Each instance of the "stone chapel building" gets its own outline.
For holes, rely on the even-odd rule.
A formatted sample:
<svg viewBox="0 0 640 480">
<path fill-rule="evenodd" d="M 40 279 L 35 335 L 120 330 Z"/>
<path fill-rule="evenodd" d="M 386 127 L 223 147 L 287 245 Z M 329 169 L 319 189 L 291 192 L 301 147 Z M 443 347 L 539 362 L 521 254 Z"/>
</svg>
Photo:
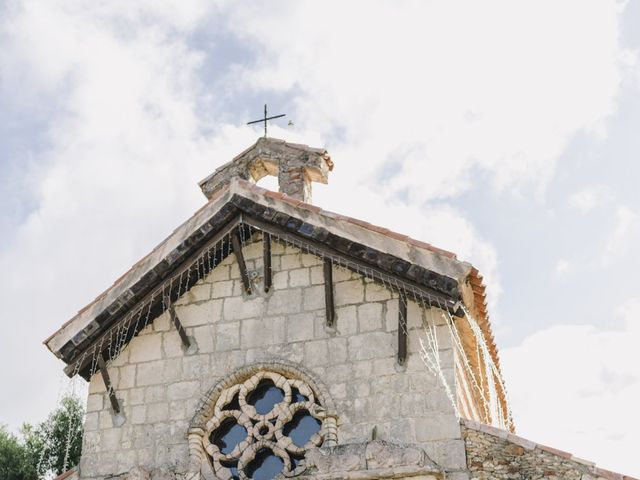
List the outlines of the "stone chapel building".
<svg viewBox="0 0 640 480">
<path fill-rule="evenodd" d="M 64 478 L 141 480 L 280 479 L 561 479 L 631 478 L 605 471 L 571 455 L 515 436 L 487 311 L 482 276 L 471 264 L 457 260 L 454 254 L 384 228 L 324 210 L 311 203 L 311 182 L 326 183 L 334 165 L 327 151 L 263 137 L 199 184 L 208 202 L 104 292 L 44 342 L 51 352 L 66 363 L 65 373 L 90 381 L 81 464 Z M 280 193 L 262 189 L 254 184 L 266 175 L 278 176 Z"/>
</svg>

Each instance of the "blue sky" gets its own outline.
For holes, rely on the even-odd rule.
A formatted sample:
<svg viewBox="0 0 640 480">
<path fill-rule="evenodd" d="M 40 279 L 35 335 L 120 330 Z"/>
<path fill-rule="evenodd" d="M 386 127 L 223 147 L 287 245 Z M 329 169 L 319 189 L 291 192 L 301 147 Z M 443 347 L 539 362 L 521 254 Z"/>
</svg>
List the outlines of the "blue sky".
<svg viewBox="0 0 640 480">
<path fill-rule="evenodd" d="M 271 129 L 272 136 L 328 148 L 336 165 L 329 185 L 315 188 L 314 203 L 406 233 L 452 251 L 481 269 L 488 283 L 492 318 L 520 435 L 593 459 L 604 467 L 640 475 L 632 445 L 640 423 L 633 413 L 640 398 L 640 297 L 636 275 L 640 262 L 635 246 L 640 239 L 640 134 L 640 2 L 579 1 L 547 2 L 250 2 L 239 5 L 201 0 L 117 2 L 61 1 L 0 1 L 0 257 L 0 312 L 5 331 L 0 340 L 1 360 L 20 358 L 14 367 L 0 372 L 1 391 L 18 393 L 0 396 L 0 420 L 15 428 L 22 420 L 38 421 L 53 407 L 60 387 L 60 364 L 40 343 L 205 202 L 195 183 L 252 143 L 261 132 L 244 124 L 260 115 L 264 102 L 295 123 L 279 122 Z"/>
</svg>

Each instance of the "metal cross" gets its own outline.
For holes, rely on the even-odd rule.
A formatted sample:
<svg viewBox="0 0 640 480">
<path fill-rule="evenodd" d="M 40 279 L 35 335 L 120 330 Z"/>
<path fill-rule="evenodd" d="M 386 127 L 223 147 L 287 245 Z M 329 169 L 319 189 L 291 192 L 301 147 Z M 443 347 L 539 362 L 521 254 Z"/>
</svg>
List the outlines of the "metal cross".
<svg viewBox="0 0 640 480">
<path fill-rule="evenodd" d="M 264 136 L 266 139 L 267 135 L 267 121 L 270 120 L 283 117 L 287 115 L 286 114 L 282 114 L 270 117 L 267 117 L 267 106 L 265 103 L 264 108 L 264 118 L 262 119 L 248 122 L 247 125 L 264 122 Z"/>
</svg>

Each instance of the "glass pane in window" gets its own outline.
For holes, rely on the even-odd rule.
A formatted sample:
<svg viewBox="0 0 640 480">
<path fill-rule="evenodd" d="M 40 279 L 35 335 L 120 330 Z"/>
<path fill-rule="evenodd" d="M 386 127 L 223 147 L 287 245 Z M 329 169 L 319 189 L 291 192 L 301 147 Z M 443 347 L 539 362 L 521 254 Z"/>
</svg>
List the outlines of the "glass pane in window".
<svg viewBox="0 0 640 480">
<path fill-rule="evenodd" d="M 309 401 L 308 400 L 308 398 L 300 393 L 300 391 L 296 388 L 292 388 L 292 403 L 303 402 Z"/>
<path fill-rule="evenodd" d="M 291 421 L 284 426 L 283 430 L 283 434 L 289 437 L 297 447 L 303 447 L 315 433 L 319 432 L 321 427 L 321 422 L 310 415 L 310 413 L 306 410 L 299 410 L 293 417 Z"/>
<path fill-rule="evenodd" d="M 270 412 L 276 404 L 281 402 L 284 398 L 284 393 L 280 388 L 276 387 L 271 380 L 262 380 L 258 385 L 247 397 L 247 403 L 254 406 L 258 414 L 264 415 Z"/>
<path fill-rule="evenodd" d="M 247 437 L 247 430 L 242 426 L 237 424 L 236 419 L 228 419 L 221 424 L 211 435 L 210 439 L 211 443 L 216 445 L 224 455 L 231 453 L 235 447 Z"/>
<path fill-rule="evenodd" d="M 271 480 L 281 473 L 284 466 L 284 461 L 273 453 L 270 449 L 265 448 L 258 451 L 255 458 L 247 465 L 245 473 L 250 478 L 254 480 Z"/>
</svg>

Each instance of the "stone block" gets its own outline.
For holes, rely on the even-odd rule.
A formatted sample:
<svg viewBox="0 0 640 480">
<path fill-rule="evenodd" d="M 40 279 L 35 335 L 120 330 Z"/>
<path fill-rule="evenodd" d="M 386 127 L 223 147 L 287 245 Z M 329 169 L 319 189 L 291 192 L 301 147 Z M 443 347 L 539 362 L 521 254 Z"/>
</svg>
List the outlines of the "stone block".
<svg viewBox="0 0 640 480">
<path fill-rule="evenodd" d="M 223 316 L 224 320 L 236 320 L 260 316 L 264 310 L 264 298 L 260 297 L 254 298 L 246 298 L 239 296 L 234 297 L 229 297 L 224 299 Z"/>
<path fill-rule="evenodd" d="M 300 269 L 289 270 L 289 286 L 294 288 L 297 287 L 304 287 L 310 285 L 310 273 L 308 268 L 300 268 Z"/>
<path fill-rule="evenodd" d="M 170 330 L 172 325 L 169 313 L 165 311 L 165 312 L 155 319 L 154 319 L 152 324 L 154 332 L 162 332 Z"/>
<path fill-rule="evenodd" d="M 328 350 L 328 364 L 342 363 L 347 361 L 348 354 L 347 353 L 347 339 L 343 337 L 335 337 L 327 340 Z"/>
<path fill-rule="evenodd" d="M 353 362 L 352 366 L 352 370 L 353 378 L 358 379 L 369 378 L 372 374 L 373 363 L 368 360 L 366 361 Z M 395 358 L 393 361 L 395 362 Z"/>
<path fill-rule="evenodd" d="M 466 454 L 464 441 L 459 439 L 453 439 L 449 440 L 442 440 L 422 443 L 422 446 L 429 457 L 442 467 L 448 470 L 462 470 L 466 469 Z"/>
<path fill-rule="evenodd" d="M 241 344 L 242 348 L 254 348 L 267 346 L 283 342 L 285 339 L 285 317 L 269 317 L 265 318 L 249 319 L 241 321 Z"/>
<path fill-rule="evenodd" d="M 136 386 L 145 386 L 162 384 L 163 382 L 164 360 L 160 360 L 156 361 L 138 364 L 136 379 L 137 383 Z"/>
<path fill-rule="evenodd" d="M 133 388 L 135 385 L 136 369 L 136 365 L 128 365 L 120 368 L 119 379 L 117 386 L 119 390 Z"/>
<path fill-rule="evenodd" d="M 383 332 L 373 332 L 354 335 L 348 338 L 348 348 L 350 360 L 364 360 L 390 356 L 395 353 L 394 336 Z"/>
<path fill-rule="evenodd" d="M 210 272 L 205 281 L 211 282 L 215 282 L 229 280 L 230 276 L 229 271 L 230 273 L 230 267 L 227 265 L 218 265 Z"/>
<path fill-rule="evenodd" d="M 239 265 L 235 262 L 235 257 L 233 256 L 229 256 L 231 257 L 227 257 L 232 259 L 234 263 L 233 262 L 230 266 L 230 279 L 239 279 L 240 277 Z"/>
<path fill-rule="evenodd" d="M 289 316 L 287 319 L 287 342 L 295 342 L 308 340 L 312 340 L 314 337 L 314 329 L 315 315 L 312 313 L 303 313 Z"/>
<path fill-rule="evenodd" d="M 374 282 L 370 282 L 365 284 L 365 299 L 367 302 L 376 301 L 380 301 L 387 300 L 391 298 L 391 293 L 388 288 L 380 283 Z"/>
<path fill-rule="evenodd" d="M 360 278 L 359 275 L 344 267 L 337 265 L 334 262 L 333 267 L 333 282 L 341 282 L 350 280 L 354 280 Z"/>
<path fill-rule="evenodd" d="M 189 399 L 198 396 L 199 392 L 199 381 L 184 381 L 169 385 L 167 388 L 167 396 L 168 400 L 172 401 Z"/>
<path fill-rule="evenodd" d="M 404 373 L 408 377 L 409 385 L 409 389 L 412 391 L 425 393 L 433 388 L 437 385 L 440 385 L 439 380 L 436 376 L 429 371 L 425 366 L 422 371 L 414 373 Z"/>
<path fill-rule="evenodd" d="M 353 379 L 353 363 L 345 363 L 343 364 L 335 364 L 328 367 L 327 377 L 330 382 L 351 382 Z M 318 368 L 315 368 L 314 371 L 318 371 Z M 320 375 L 320 371 L 316 373 Z"/>
<path fill-rule="evenodd" d="M 143 388 L 134 388 L 129 390 L 129 404 L 132 405 L 138 405 L 144 403 L 144 399 L 145 389 Z"/>
<path fill-rule="evenodd" d="M 109 428 L 100 432 L 100 449 L 103 451 L 111 451 L 119 450 L 120 442 L 120 428 Z"/>
<path fill-rule="evenodd" d="M 322 265 L 323 259 L 314 254 L 309 253 L 305 253 L 301 255 L 301 264 L 305 267 L 311 267 L 319 265 Z"/>
<path fill-rule="evenodd" d="M 84 432 L 90 432 L 98 430 L 99 426 L 99 412 L 95 411 L 93 412 L 88 412 L 85 417 L 84 428 Z"/>
<path fill-rule="evenodd" d="M 184 351 L 181 339 L 177 331 L 173 330 L 174 331 L 165 332 L 163 335 L 163 346 L 164 358 L 169 358 L 180 357 L 184 356 Z"/>
<path fill-rule="evenodd" d="M 245 260 L 251 260 L 261 258 L 263 254 L 263 246 L 262 241 L 257 241 L 253 236 L 251 239 L 252 243 L 246 244 L 242 250 Z"/>
<path fill-rule="evenodd" d="M 170 383 L 179 381 L 182 377 L 182 358 L 178 357 L 166 360 L 165 359 L 164 369 L 162 372 L 162 383 Z"/>
<path fill-rule="evenodd" d="M 178 307 L 176 307 L 176 313 L 183 327 L 192 327 L 204 325 L 208 323 L 214 318 L 221 318 L 222 306 L 223 300 L 218 299 L 196 304 L 190 304 Z"/>
<path fill-rule="evenodd" d="M 233 289 L 234 281 L 228 280 L 230 281 L 218 281 L 213 283 L 212 286 L 211 297 L 215 299 L 216 298 L 228 297 L 232 295 Z"/>
<path fill-rule="evenodd" d="M 413 301 L 409 300 L 407 303 L 407 323 L 409 329 L 423 329 L 423 312 L 422 307 Z"/>
<path fill-rule="evenodd" d="M 162 355 L 161 349 L 162 345 L 162 334 L 157 333 L 155 334 L 134 337 L 130 343 L 130 361 L 133 363 L 138 363 L 161 359 Z"/>
<path fill-rule="evenodd" d="M 391 299 L 386 302 L 385 317 L 385 327 L 386 331 L 390 332 L 397 331 L 398 327 L 399 309 L 399 299 Z"/>
<path fill-rule="evenodd" d="M 341 399 L 343 399 L 347 397 L 347 390 L 346 386 L 348 386 L 344 383 L 333 383 L 330 387 L 330 393 L 332 398 L 336 400 Z"/>
<path fill-rule="evenodd" d="M 336 307 L 352 304 L 362 303 L 364 300 L 364 294 L 363 281 L 359 280 L 352 280 L 336 283 L 334 284 L 335 300 Z"/>
<path fill-rule="evenodd" d="M 276 290 L 268 299 L 268 306 L 267 310 L 269 315 L 280 314 L 297 313 L 301 311 L 301 298 L 302 296 L 301 289 L 291 289 L 287 290 Z"/>
<path fill-rule="evenodd" d="M 361 332 L 368 332 L 382 329 L 383 320 L 382 313 L 382 304 L 378 303 L 364 303 L 366 304 L 359 305 L 357 309 L 358 316 L 359 330 Z"/>
<path fill-rule="evenodd" d="M 147 405 L 146 418 L 147 423 L 151 423 L 162 422 L 167 421 L 169 417 L 169 409 L 167 403 L 158 403 L 154 404 Z"/>
<path fill-rule="evenodd" d="M 327 340 L 316 340 L 304 343 L 304 351 L 305 365 L 313 366 L 320 365 L 325 365 L 328 363 L 329 359 L 328 345 Z"/>
<path fill-rule="evenodd" d="M 279 271 L 273 273 L 272 277 L 273 289 L 278 290 L 285 290 L 288 286 L 288 271 Z"/>
<path fill-rule="evenodd" d="M 193 328 L 191 333 L 197 344 L 199 353 L 210 353 L 214 351 L 214 346 L 213 333 L 214 327 L 210 324 L 207 325 Z M 210 319 L 210 323 L 211 321 L 214 319 Z"/>
<path fill-rule="evenodd" d="M 360 379 L 362 380 L 357 380 L 350 383 L 348 389 L 349 393 L 352 398 L 364 398 L 368 397 L 371 393 L 371 388 L 370 379 Z"/>
<path fill-rule="evenodd" d="M 180 302 L 182 304 L 188 304 L 200 302 L 211 299 L 211 284 L 200 281 L 194 285 L 181 297 Z"/>
<path fill-rule="evenodd" d="M 147 407 L 144 405 L 134 405 L 131 409 L 131 414 L 129 420 L 133 425 L 141 425 L 147 421 Z"/>
<path fill-rule="evenodd" d="M 103 409 L 103 394 L 91 394 L 88 396 L 86 409 L 87 413 L 99 411 Z"/>
<path fill-rule="evenodd" d="M 357 310 L 357 306 L 349 306 L 345 307 L 336 308 L 336 318 L 337 322 L 336 327 L 340 335 L 347 336 L 352 335 L 357 333 L 358 329 Z"/>
<path fill-rule="evenodd" d="M 125 472 L 129 471 L 136 466 L 137 459 L 137 455 L 135 450 L 120 450 L 115 457 L 116 472 Z"/>
<path fill-rule="evenodd" d="M 325 288 L 324 285 L 314 286 L 303 289 L 303 307 L 305 311 L 313 311 L 325 308 Z"/>
<path fill-rule="evenodd" d="M 241 350 L 232 350 L 234 351 L 214 352 L 211 356 L 211 374 L 217 376 L 223 376 L 240 367 L 245 365 L 245 352 Z"/>
<path fill-rule="evenodd" d="M 102 377 L 100 372 L 96 372 L 91 378 L 89 384 L 89 394 L 98 393 L 102 393 L 106 391 Z"/>
<path fill-rule="evenodd" d="M 267 354 L 272 358 L 283 358 L 295 364 L 297 363 L 301 364 L 304 359 L 304 345 L 301 341 L 294 343 L 287 343 L 274 345 L 267 348 Z"/>
<path fill-rule="evenodd" d="M 228 323 L 218 323 L 214 325 L 215 345 L 215 350 L 218 351 L 234 350 L 240 347 L 240 322 L 230 322 Z"/>
<path fill-rule="evenodd" d="M 169 403 L 169 420 L 175 420 L 187 418 L 187 415 L 185 407 L 185 402 L 181 401 L 173 401 Z"/>
<path fill-rule="evenodd" d="M 290 270 L 302 267 L 301 266 L 301 256 L 298 252 L 294 254 L 288 254 L 280 256 L 281 267 L 279 267 L 283 270 Z"/>
<path fill-rule="evenodd" d="M 449 414 L 435 414 L 415 419 L 416 439 L 420 442 L 424 442 L 438 440 L 444 440 L 457 439 L 461 438 L 460 424 L 454 413 Z"/>
<path fill-rule="evenodd" d="M 205 354 L 203 355 L 199 355 L 185 356 L 182 360 L 182 380 L 194 380 L 208 377 L 210 372 L 210 359 L 209 355 Z"/>
<path fill-rule="evenodd" d="M 246 364 L 264 361 L 268 360 L 269 354 L 265 348 L 251 348 L 243 351 L 245 354 Z"/>
<path fill-rule="evenodd" d="M 145 389 L 145 394 L 144 399 L 145 403 L 153 403 L 165 401 L 166 397 L 166 385 L 156 385 L 154 386 L 150 386 Z"/>
<path fill-rule="evenodd" d="M 321 264 L 320 266 L 315 266 L 310 268 L 310 281 L 312 285 L 317 285 L 324 284 L 324 268 Z"/>
</svg>

